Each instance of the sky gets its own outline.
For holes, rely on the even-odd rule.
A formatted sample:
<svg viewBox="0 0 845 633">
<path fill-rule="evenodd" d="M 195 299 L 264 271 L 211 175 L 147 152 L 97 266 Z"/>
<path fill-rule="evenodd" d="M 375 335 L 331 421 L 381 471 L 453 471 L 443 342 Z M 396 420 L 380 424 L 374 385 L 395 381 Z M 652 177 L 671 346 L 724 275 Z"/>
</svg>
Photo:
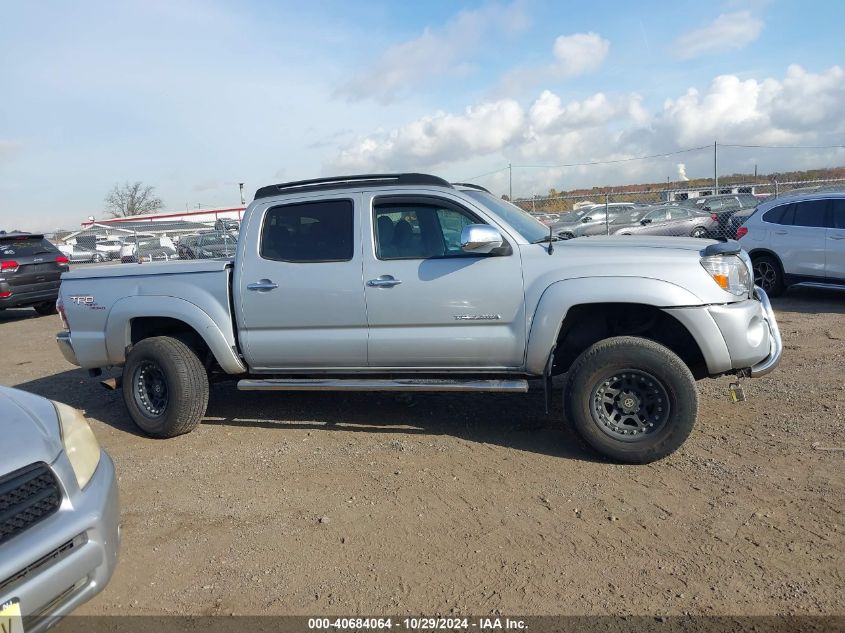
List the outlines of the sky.
<svg viewBox="0 0 845 633">
<path fill-rule="evenodd" d="M 104 197 L 115 184 L 137 181 L 154 186 L 168 211 L 239 205 L 238 183 L 243 181 L 248 201 L 257 187 L 277 182 L 332 175 L 389 171 L 422 171 L 461 181 L 471 179 L 500 194 L 508 191 L 508 163 L 513 165 L 513 194 L 520 197 L 579 187 L 679 180 L 679 162 L 689 177 L 713 176 L 713 143 L 784 146 L 845 146 L 845 46 L 841 38 L 845 2 L 734 0 L 703 2 L 506 0 L 469 2 L 279 1 L 124 0 L 113 2 L 0 0 L 0 228 L 34 230 L 75 227 L 89 216 L 104 217 Z M 719 151 L 719 174 L 845 165 L 845 148 L 768 149 L 723 147 Z M 643 161 L 572 167 L 564 165 L 664 154 L 703 146 L 709 148 Z"/>
</svg>

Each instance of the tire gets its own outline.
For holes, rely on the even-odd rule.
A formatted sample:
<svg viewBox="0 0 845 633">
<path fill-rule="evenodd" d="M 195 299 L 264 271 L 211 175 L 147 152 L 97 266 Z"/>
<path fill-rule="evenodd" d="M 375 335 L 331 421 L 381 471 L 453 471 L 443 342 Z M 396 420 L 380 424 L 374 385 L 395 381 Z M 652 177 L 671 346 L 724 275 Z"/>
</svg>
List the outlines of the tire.
<svg viewBox="0 0 845 633">
<path fill-rule="evenodd" d="M 681 359 L 669 349 L 648 339 L 624 336 L 605 339 L 591 346 L 576 359 L 570 369 L 564 393 L 564 405 L 568 419 L 582 440 L 596 452 L 619 462 L 635 464 L 649 463 L 667 456 L 679 448 L 690 434 L 697 419 L 698 395 L 694 377 Z"/>
<path fill-rule="evenodd" d="M 33 306 L 33 307 L 38 315 L 45 316 L 57 314 L 57 310 L 55 302 L 43 302 Z"/>
<path fill-rule="evenodd" d="M 707 235 L 707 229 L 703 227 L 696 227 L 691 231 L 690 236 L 696 238 L 705 238 Z"/>
<path fill-rule="evenodd" d="M 784 292 L 785 286 L 783 274 L 780 263 L 773 257 L 768 255 L 760 255 L 752 258 L 752 263 L 754 275 L 754 283 L 762 288 L 771 297 L 776 297 Z"/>
<path fill-rule="evenodd" d="M 122 386 L 124 401 L 132 419 L 140 429 L 149 435 L 158 438 L 169 438 L 190 432 L 199 424 L 206 411 L 209 394 L 208 374 L 194 351 L 181 341 L 170 337 L 161 336 L 141 340 L 129 353 L 123 372 Z"/>
</svg>

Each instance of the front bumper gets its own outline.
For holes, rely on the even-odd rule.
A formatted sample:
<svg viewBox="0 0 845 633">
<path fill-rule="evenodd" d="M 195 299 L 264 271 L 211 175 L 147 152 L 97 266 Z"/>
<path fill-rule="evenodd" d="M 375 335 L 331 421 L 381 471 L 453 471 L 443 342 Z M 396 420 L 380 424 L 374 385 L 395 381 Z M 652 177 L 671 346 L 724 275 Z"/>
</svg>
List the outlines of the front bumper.
<svg viewBox="0 0 845 633">
<path fill-rule="evenodd" d="M 61 353 L 66 360 L 73 365 L 80 366 L 80 365 L 73 347 L 70 331 L 63 331 L 56 334 L 56 341 Z"/>
<path fill-rule="evenodd" d="M 759 363 L 751 367 L 751 377 L 756 377 L 766 375 L 775 369 L 780 362 L 783 351 L 783 345 L 781 335 L 773 311 L 771 304 L 767 295 L 763 289 L 759 287 L 755 287 L 755 295 L 760 301 L 764 310 L 766 323 L 769 330 L 771 345 L 770 353 L 768 357 Z"/>
<path fill-rule="evenodd" d="M 784 350 L 778 326 L 767 295 L 761 288 L 756 287 L 753 299 L 718 305 L 666 309 L 665 311 L 681 322 L 691 334 L 700 348 L 710 375 L 745 372 L 753 377 L 762 376 L 772 371 L 779 363 Z"/>
<path fill-rule="evenodd" d="M 64 453 L 51 465 L 63 488 L 62 504 L 56 513 L 0 546 L 0 604 L 14 598 L 19 599 L 26 633 L 40 633 L 101 591 L 112 576 L 117 560 L 120 534 L 118 496 L 114 466 L 108 454 L 103 451 L 96 471 L 84 490 L 78 489 L 72 468 Z"/>
</svg>

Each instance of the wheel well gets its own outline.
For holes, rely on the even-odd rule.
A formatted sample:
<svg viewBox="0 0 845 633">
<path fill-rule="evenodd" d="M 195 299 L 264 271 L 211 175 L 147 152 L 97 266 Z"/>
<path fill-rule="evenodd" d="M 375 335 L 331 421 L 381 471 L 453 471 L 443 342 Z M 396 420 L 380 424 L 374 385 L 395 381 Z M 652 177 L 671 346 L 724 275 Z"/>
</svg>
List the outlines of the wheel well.
<svg viewBox="0 0 845 633">
<path fill-rule="evenodd" d="M 195 352 L 200 360 L 208 366 L 214 359 L 208 346 L 196 330 L 186 323 L 178 319 L 167 317 L 139 317 L 131 320 L 130 342 L 133 346 L 143 339 L 159 336 L 166 336 L 174 338 L 183 342 Z"/>
<path fill-rule="evenodd" d="M 783 265 L 779 256 L 775 253 L 769 250 L 765 249 L 757 249 L 749 252 L 749 257 L 753 260 L 762 256 L 766 256 L 770 257 L 775 260 L 783 273 Z"/>
<path fill-rule="evenodd" d="M 697 379 L 708 375 L 705 361 L 699 346 L 686 328 L 672 316 L 654 306 L 629 303 L 602 303 L 573 306 L 568 312 L 559 331 L 556 344 L 552 374 L 565 373 L 579 354 L 598 341 L 615 336 L 637 336 L 652 340 L 665 346 L 678 355 Z"/>
</svg>

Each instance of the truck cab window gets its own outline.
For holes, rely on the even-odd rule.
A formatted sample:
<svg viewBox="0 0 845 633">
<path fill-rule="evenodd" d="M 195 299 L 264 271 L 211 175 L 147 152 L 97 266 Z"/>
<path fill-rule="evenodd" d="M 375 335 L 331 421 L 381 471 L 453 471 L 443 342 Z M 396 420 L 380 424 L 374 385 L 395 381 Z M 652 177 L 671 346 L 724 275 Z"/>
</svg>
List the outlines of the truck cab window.
<svg viewBox="0 0 845 633">
<path fill-rule="evenodd" d="M 261 233 L 260 254 L 263 259 L 292 262 L 322 262 L 351 260 L 353 255 L 353 204 L 351 200 L 330 200 L 273 207 L 267 211 Z"/>
<path fill-rule="evenodd" d="M 381 259 L 423 259 L 435 257 L 463 256 L 467 255 L 461 250 L 460 238 L 463 227 L 470 224 L 481 223 L 478 219 L 464 211 L 434 203 L 403 203 L 383 203 L 375 205 L 375 239 L 377 256 Z"/>
</svg>

